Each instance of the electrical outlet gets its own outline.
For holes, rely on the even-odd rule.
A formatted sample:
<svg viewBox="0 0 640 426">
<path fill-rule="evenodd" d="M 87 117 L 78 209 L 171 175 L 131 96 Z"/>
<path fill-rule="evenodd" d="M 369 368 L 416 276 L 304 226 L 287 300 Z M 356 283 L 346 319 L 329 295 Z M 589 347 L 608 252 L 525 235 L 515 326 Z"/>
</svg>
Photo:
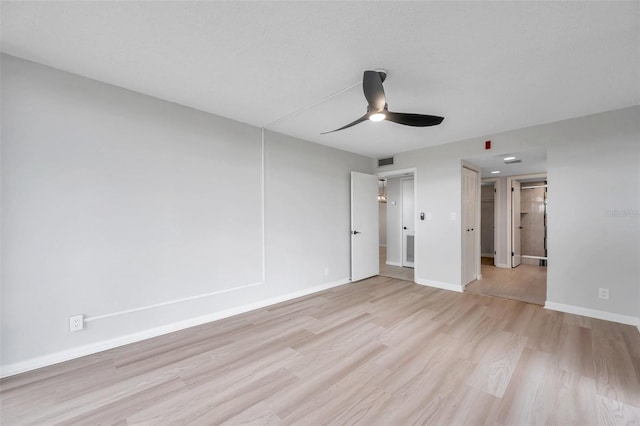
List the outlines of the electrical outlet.
<svg viewBox="0 0 640 426">
<path fill-rule="evenodd" d="M 598 291 L 598 296 L 600 299 L 609 300 L 609 289 L 607 288 L 599 288 Z"/>
<path fill-rule="evenodd" d="M 76 315 L 69 317 L 69 331 L 73 332 L 82 330 L 84 327 L 84 322 L 83 315 Z"/>
</svg>

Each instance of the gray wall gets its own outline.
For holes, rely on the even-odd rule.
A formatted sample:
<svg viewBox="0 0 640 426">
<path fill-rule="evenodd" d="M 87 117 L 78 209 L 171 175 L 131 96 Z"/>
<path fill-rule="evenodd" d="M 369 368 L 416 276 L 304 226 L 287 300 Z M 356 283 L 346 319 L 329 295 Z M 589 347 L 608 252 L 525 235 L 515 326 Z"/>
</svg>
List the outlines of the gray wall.
<svg viewBox="0 0 640 426">
<path fill-rule="evenodd" d="M 275 133 L 267 132 L 266 151 L 266 184 L 267 282 L 269 286 L 263 288 L 265 298 L 274 294 L 272 287 L 278 289 L 278 293 L 287 293 L 333 281 L 349 279 L 350 272 L 350 171 L 372 173 L 370 158 L 356 155 Z"/>
<path fill-rule="evenodd" d="M 395 155 L 395 165 L 378 168 L 379 172 L 414 167 L 418 169 L 418 211 L 432 212 L 432 221 L 419 221 L 417 226 L 419 259 L 416 268 L 416 280 L 460 285 L 461 257 L 460 209 L 461 205 L 461 159 L 495 155 L 542 147 L 547 148 L 549 192 L 548 248 L 551 261 L 548 270 L 547 301 L 633 317 L 640 316 L 640 188 L 640 106 L 453 143 Z M 610 301 L 598 299 L 598 286 L 610 288 Z M 489 138 L 493 143 L 493 149 L 485 153 L 483 142 Z M 456 214 L 455 220 L 451 220 L 450 213 Z"/>
<path fill-rule="evenodd" d="M 8 365 L 114 339 L 272 298 L 349 278 L 349 171 L 372 172 L 369 158 L 266 132 L 265 152 L 266 248 L 266 283 L 256 286 L 92 322 L 83 332 L 69 333 L 68 316 L 75 314 L 95 316 L 257 283 L 262 281 L 262 159 L 261 132 L 256 128 L 4 55 L 2 59 L 2 315 L 2 365 Z"/>
</svg>

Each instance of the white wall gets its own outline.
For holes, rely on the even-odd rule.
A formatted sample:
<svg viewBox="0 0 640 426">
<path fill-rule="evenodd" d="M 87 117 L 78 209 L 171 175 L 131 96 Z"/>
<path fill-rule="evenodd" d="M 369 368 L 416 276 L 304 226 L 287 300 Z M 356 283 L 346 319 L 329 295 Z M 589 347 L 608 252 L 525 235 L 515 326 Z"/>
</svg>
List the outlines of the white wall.
<svg viewBox="0 0 640 426">
<path fill-rule="evenodd" d="M 350 273 L 350 170 L 371 173 L 371 159 L 272 132 L 267 132 L 266 151 L 266 164 L 267 276 L 268 287 L 261 289 L 265 298 L 274 295 L 273 288 L 279 289 L 279 293 L 287 293 L 301 290 L 305 288 L 331 282 L 349 280 Z"/>
<path fill-rule="evenodd" d="M 640 151 L 640 106 L 453 143 L 395 155 L 395 165 L 379 168 L 379 172 L 414 167 L 418 168 L 418 211 L 432 212 L 432 221 L 418 221 L 418 263 L 416 267 L 416 281 L 459 286 L 461 266 L 460 211 L 460 159 L 512 152 L 546 146 L 548 159 L 549 203 L 548 230 L 549 234 L 548 301 L 557 305 L 568 305 L 594 311 L 601 311 L 631 319 L 637 318 L 640 311 L 640 208 L 640 181 L 639 177 Z M 597 289 L 604 286 L 610 288 L 610 301 L 598 300 Z M 492 139 L 494 149 L 485 153 L 483 142 Z"/>
<path fill-rule="evenodd" d="M 262 282 L 262 150 L 260 129 L 3 55 L 2 60 L 2 309 L 2 374 L 28 367 L 123 340 L 123 336 L 139 336 L 219 312 L 345 280 L 349 277 L 349 171 L 371 172 L 371 159 L 266 132 L 266 282 L 260 285 L 88 323 L 85 331 L 69 333 L 68 316 L 79 313 L 91 317 Z"/>
</svg>

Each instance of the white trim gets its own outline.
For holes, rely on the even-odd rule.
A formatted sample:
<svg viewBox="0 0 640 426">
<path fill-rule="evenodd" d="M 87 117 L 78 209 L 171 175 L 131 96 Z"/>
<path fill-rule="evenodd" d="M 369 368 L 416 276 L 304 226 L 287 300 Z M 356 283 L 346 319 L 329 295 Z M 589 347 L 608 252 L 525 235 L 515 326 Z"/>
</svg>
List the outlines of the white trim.
<svg viewBox="0 0 640 426">
<path fill-rule="evenodd" d="M 507 246 L 507 259 L 506 257 L 507 262 L 510 266 L 508 267 L 513 267 L 513 258 L 511 255 L 513 249 L 512 246 L 512 224 L 513 220 L 512 201 L 512 180 L 519 181 L 526 179 L 538 178 L 548 180 L 548 174 L 546 173 L 538 173 L 523 175 L 507 176 L 506 184 L 507 198 L 506 202 L 507 214 L 506 218 L 507 232 L 506 240 Z"/>
<path fill-rule="evenodd" d="M 407 267 L 414 268 L 416 256 L 415 251 L 416 242 L 415 238 L 417 214 L 416 199 L 415 195 L 416 193 L 416 185 L 414 177 L 412 176 L 398 179 L 400 180 L 401 206 L 400 210 L 401 212 L 401 225 L 404 229 L 405 200 L 404 187 L 404 182 L 412 181 L 413 185 L 413 197 L 414 211 L 412 212 L 414 236 L 414 262 L 410 262 L 406 260 L 406 236 L 402 230 L 401 233 L 400 243 L 401 249 L 401 259 L 402 267 Z"/>
<path fill-rule="evenodd" d="M 547 257 L 545 256 L 541 256 L 525 255 L 521 255 L 521 258 L 534 259 L 543 260 L 547 260 Z"/>
<path fill-rule="evenodd" d="M 415 283 L 421 285 L 442 289 L 456 292 L 460 293 L 464 292 L 462 286 L 458 284 L 453 284 L 435 281 L 419 278 L 415 278 Z"/>
<path fill-rule="evenodd" d="M 491 253 L 481 253 L 481 257 L 487 257 L 494 258 L 495 256 L 495 254 Z"/>
<path fill-rule="evenodd" d="M 262 282 L 266 283 L 266 182 L 266 154 L 265 127 L 262 127 L 261 132 L 261 214 L 262 236 Z"/>
<path fill-rule="evenodd" d="M 395 177 L 403 177 L 405 174 L 407 179 L 413 179 L 414 183 L 414 264 L 413 269 L 417 270 L 420 257 L 418 251 L 419 246 L 418 241 L 419 241 L 418 222 L 418 210 L 419 202 L 418 195 L 419 197 L 418 188 L 418 172 L 416 167 L 402 169 L 392 170 L 377 173 L 378 177 L 388 178 Z M 386 261 L 386 265 L 403 267 L 402 262 L 394 262 Z M 402 247 L 403 239 L 401 236 L 400 241 L 400 253 L 402 253 L 403 248 Z M 408 176 L 409 173 L 413 176 Z"/>
<path fill-rule="evenodd" d="M 249 304 L 212 313 L 202 316 L 181 321 L 110 339 L 57 352 L 2 366 L 0 370 L 0 377 L 4 378 L 24 372 L 93 354 L 118 347 L 192 327 L 222 319 L 315 293 L 350 283 L 350 279 L 346 278 L 341 280 L 331 282 Z"/>
<path fill-rule="evenodd" d="M 495 264 L 496 267 L 501 268 L 507 269 L 511 269 L 512 268 L 509 265 L 505 264 L 498 263 L 500 264 Z"/>
<path fill-rule="evenodd" d="M 546 301 L 544 307 L 546 309 L 568 313 L 609 321 L 636 326 L 640 329 L 640 318 L 603 311 L 571 305 L 568 305 L 554 302 Z"/>
<path fill-rule="evenodd" d="M 386 244 L 379 244 L 380 247 L 385 247 L 386 249 Z"/>
</svg>

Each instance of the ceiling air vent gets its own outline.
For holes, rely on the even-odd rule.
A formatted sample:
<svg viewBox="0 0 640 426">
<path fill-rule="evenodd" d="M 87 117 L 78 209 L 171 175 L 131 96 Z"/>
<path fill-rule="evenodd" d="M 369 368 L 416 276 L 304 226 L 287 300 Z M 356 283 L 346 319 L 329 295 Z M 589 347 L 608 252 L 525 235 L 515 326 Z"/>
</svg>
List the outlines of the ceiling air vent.
<svg viewBox="0 0 640 426">
<path fill-rule="evenodd" d="M 505 160 L 504 163 L 506 164 L 510 164 L 521 163 L 523 162 L 519 159 L 516 159 L 512 160 Z"/>
<path fill-rule="evenodd" d="M 378 167 L 389 165 L 393 165 L 394 163 L 394 159 L 393 157 L 389 157 L 389 158 L 378 159 Z"/>
</svg>

